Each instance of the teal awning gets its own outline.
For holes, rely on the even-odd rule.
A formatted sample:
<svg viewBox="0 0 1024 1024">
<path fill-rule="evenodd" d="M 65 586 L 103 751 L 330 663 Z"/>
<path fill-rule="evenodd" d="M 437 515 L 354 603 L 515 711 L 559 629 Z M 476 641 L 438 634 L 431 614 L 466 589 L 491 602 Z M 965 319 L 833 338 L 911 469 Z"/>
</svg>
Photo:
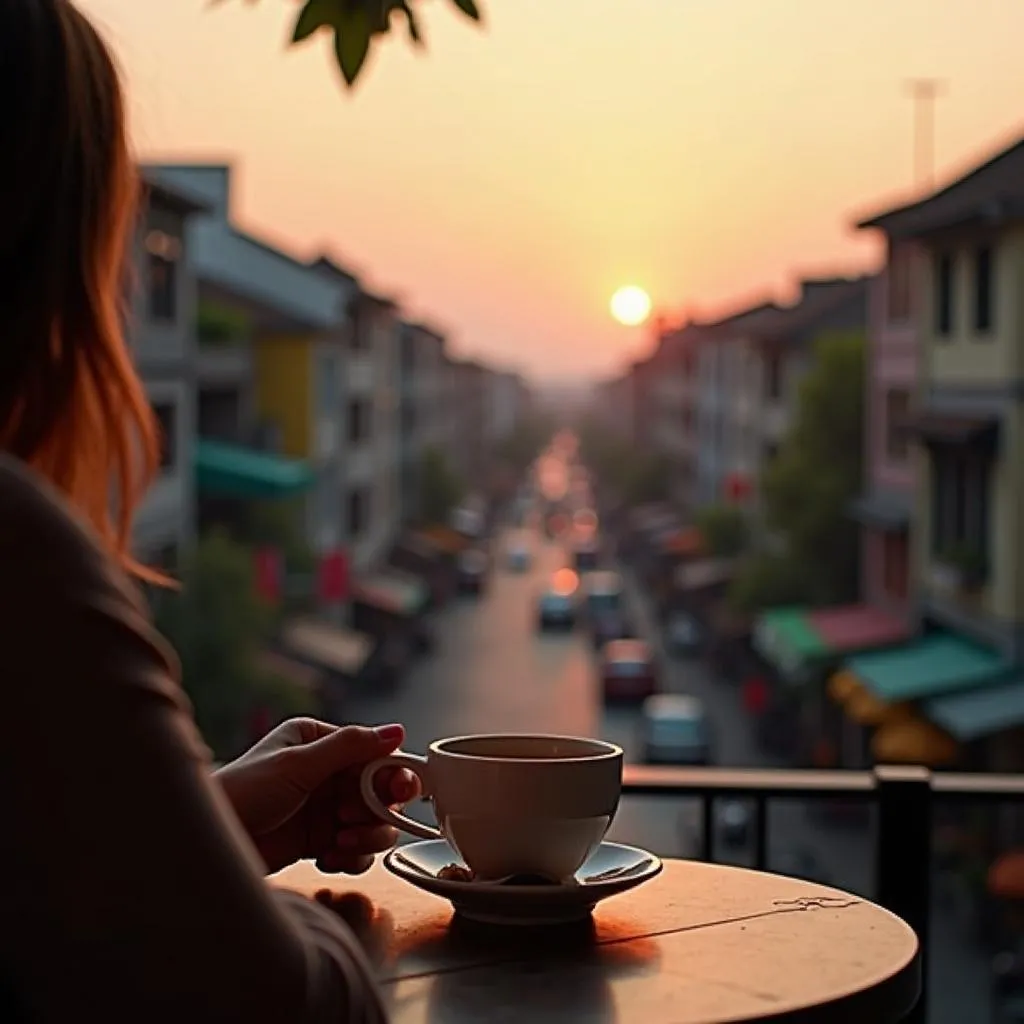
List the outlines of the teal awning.
<svg viewBox="0 0 1024 1024">
<path fill-rule="evenodd" d="M 202 494 L 254 499 L 283 497 L 299 493 L 309 488 L 314 480 L 314 473 L 305 463 L 268 453 L 215 441 L 199 440 L 195 447 L 196 486 Z"/>
<path fill-rule="evenodd" d="M 1007 673 L 1009 666 L 1005 658 L 995 652 L 952 634 L 937 633 L 903 646 L 864 654 L 849 659 L 844 667 L 853 673 L 872 694 L 887 703 L 921 700 L 962 691 L 974 690 L 997 681 Z"/>
<path fill-rule="evenodd" d="M 828 648 L 809 620 L 807 608 L 776 608 L 762 613 L 755 622 L 752 639 L 756 650 L 785 677 L 793 681 L 804 681 L 808 667 L 828 652 Z"/>
<path fill-rule="evenodd" d="M 935 699 L 927 702 L 923 708 L 927 717 L 962 742 L 967 742 L 1024 724 L 1024 678 L 1016 678 L 1011 681 L 969 692 Z"/>
</svg>

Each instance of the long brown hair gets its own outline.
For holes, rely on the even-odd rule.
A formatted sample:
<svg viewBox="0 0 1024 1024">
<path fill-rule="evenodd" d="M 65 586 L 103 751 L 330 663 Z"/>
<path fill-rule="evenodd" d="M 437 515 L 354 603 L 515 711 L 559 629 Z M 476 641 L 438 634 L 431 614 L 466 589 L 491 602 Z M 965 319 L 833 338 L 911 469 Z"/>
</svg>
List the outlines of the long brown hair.
<svg viewBox="0 0 1024 1024">
<path fill-rule="evenodd" d="M 131 557 L 131 517 L 158 467 L 159 447 L 155 419 L 125 343 L 123 331 L 127 260 L 137 216 L 138 179 L 127 141 L 123 95 L 112 57 L 89 21 L 67 0 L 4 0 L 0 5 L 0 150 L 0 428 L 0 447 L 44 474 L 94 526 L 127 568 L 155 579 Z"/>
</svg>

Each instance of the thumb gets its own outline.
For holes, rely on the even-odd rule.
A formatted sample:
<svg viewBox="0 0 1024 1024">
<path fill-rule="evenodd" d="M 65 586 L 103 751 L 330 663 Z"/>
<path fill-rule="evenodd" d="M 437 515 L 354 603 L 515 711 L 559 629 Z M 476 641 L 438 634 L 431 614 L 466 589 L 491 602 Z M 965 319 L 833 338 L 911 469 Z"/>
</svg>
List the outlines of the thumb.
<svg viewBox="0 0 1024 1024">
<path fill-rule="evenodd" d="M 405 731 L 401 725 L 393 724 L 370 728 L 358 726 L 344 726 L 310 743 L 292 748 L 292 779 L 308 790 L 314 789 L 331 776 L 351 767 L 361 766 L 395 751 L 404 739 Z"/>
</svg>

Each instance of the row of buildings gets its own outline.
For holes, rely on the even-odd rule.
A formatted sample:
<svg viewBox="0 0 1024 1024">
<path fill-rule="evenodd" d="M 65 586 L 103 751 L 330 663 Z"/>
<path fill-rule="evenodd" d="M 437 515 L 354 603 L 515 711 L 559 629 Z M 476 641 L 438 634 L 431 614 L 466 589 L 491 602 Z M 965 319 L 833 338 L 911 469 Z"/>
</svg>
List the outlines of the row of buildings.
<svg viewBox="0 0 1024 1024">
<path fill-rule="evenodd" d="M 351 573 L 367 572 L 380 562 L 406 526 L 423 522 L 424 468 L 439 461 L 469 489 L 485 487 L 493 447 L 516 430 L 530 399 L 521 377 L 454 356 L 442 331 L 407 319 L 394 299 L 376 293 L 327 255 L 306 263 L 241 229 L 233 215 L 232 168 L 226 165 L 164 165 L 143 167 L 147 206 L 136 252 L 137 299 L 130 342 L 165 439 L 162 472 L 135 521 L 135 541 L 140 557 L 171 568 L 209 518 L 220 519 L 238 499 L 289 500 L 300 508 L 306 539 L 316 556 L 342 558 Z"/>
<path fill-rule="evenodd" d="M 756 515 L 759 479 L 792 421 L 800 381 L 814 359 L 815 341 L 830 332 L 862 332 L 867 342 L 863 492 L 848 510 L 861 529 L 861 596 L 851 607 L 771 609 L 758 617 L 753 643 L 781 676 L 828 697 L 805 702 L 819 730 L 832 721 L 840 761 L 854 764 L 871 756 L 1020 770 L 1024 708 L 1024 139 L 930 194 L 859 221 L 855 228 L 880 234 L 887 246 L 884 267 L 872 277 L 805 281 L 795 304 L 759 303 L 716 321 L 663 330 L 653 353 L 604 386 L 601 405 L 635 444 L 661 453 L 671 467 L 671 494 L 683 518 L 705 505 L 742 497 Z"/>
</svg>

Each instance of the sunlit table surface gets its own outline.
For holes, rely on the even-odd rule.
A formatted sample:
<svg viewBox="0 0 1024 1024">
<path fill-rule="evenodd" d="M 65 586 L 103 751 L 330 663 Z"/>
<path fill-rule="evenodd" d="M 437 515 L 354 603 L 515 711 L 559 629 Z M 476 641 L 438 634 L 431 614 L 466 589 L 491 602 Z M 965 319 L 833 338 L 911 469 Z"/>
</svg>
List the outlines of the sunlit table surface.
<svg viewBox="0 0 1024 1024">
<path fill-rule="evenodd" d="M 728 866 L 667 859 L 664 872 L 645 885 L 599 904 L 590 922 L 536 930 L 482 926 L 455 917 L 450 904 L 390 875 L 379 862 L 362 877 L 326 876 L 304 862 L 272 878 L 272 884 L 312 896 L 330 889 L 332 905 L 356 931 L 374 962 L 396 1024 L 555 1024 L 561 1022 L 604 1024 L 710 1024 L 714 1022 L 771 1021 L 780 1024 L 887 1024 L 902 1020 L 918 998 L 921 976 L 917 937 L 902 920 L 868 901 L 816 883 Z"/>
</svg>

